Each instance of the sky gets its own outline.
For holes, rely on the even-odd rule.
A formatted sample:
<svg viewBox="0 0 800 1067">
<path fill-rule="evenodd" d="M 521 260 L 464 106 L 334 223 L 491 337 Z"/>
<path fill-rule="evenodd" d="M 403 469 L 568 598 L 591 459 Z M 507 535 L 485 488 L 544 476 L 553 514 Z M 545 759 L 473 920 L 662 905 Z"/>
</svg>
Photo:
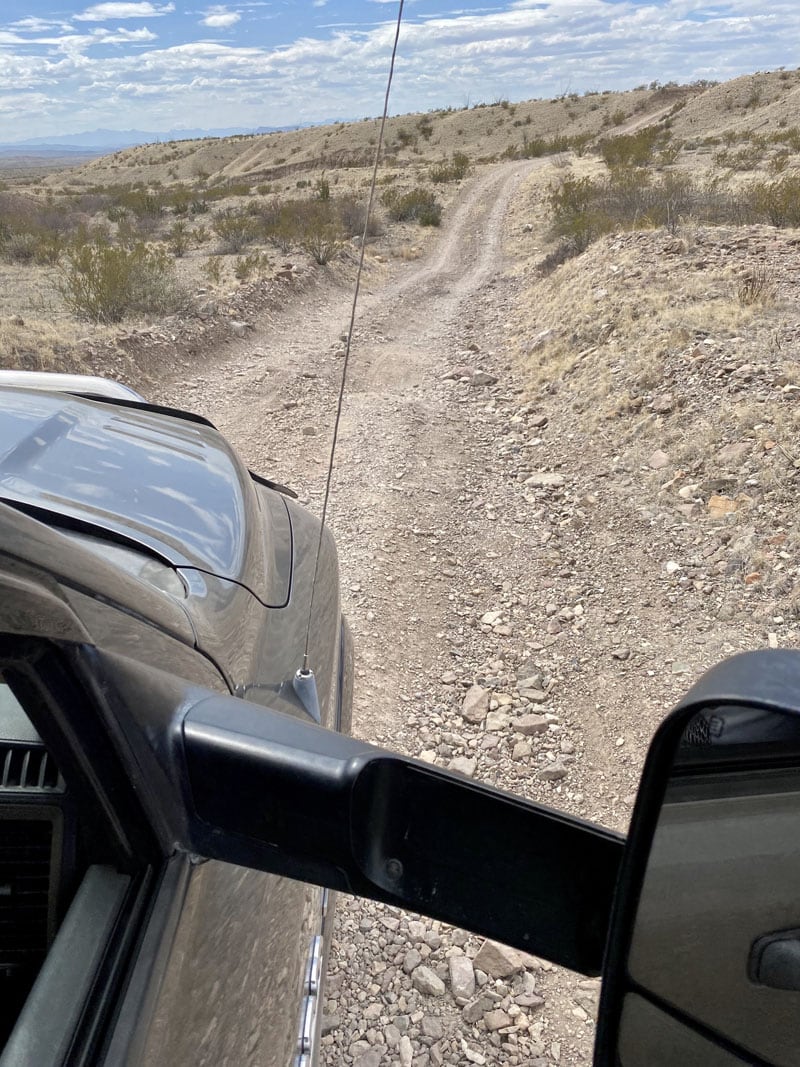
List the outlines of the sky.
<svg viewBox="0 0 800 1067">
<path fill-rule="evenodd" d="M 165 131 L 176 129 L 282 126 L 375 116 L 381 113 L 399 0 L 245 0 L 211 4 L 166 0 L 105 0 L 89 4 L 72 0 L 0 0 L 0 143 L 97 129 Z M 549 0 L 406 0 L 389 112 L 395 113 L 548 97 L 590 90 L 623 89 L 654 81 L 724 80 L 745 73 L 800 64 L 800 4 L 795 0 Z"/>
</svg>

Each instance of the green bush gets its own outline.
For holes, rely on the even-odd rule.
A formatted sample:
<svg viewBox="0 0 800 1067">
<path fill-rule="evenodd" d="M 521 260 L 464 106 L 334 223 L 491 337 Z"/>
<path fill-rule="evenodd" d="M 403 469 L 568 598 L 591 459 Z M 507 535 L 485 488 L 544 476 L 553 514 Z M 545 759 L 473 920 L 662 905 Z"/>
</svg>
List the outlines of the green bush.
<svg viewBox="0 0 800 1067">
<path fill-rule="evenodd" d="M 575 255 L 584 250 L 593 240 L 614 228 L 614 222 L 600 205 L 598 195 L 601 184 L 588 177 L 579 178 L 569 175 L 559 185 L 551 187 L 548 198 L 553 217 L 553 235 L 565 240 Z"/>
<path fill-rule="evenodd" d="M 236 259 L 234 266 L 234 273 L 237 279 L 241 282 L 247 281 L 253 273 L 261 274 L 269 268 L 269 261 L 267 256 L 263 253 L 256 252 Z"/>
<path fill-rule="evenodd" d="M 751 183 L 744 192 L 745 201 L 757 217 L 764 218 L 776 227 L 800 227 L 800 174 L 784 174 L 780 179 L 770 182 L 763 181 Z"/>
<path fill-rule="evenodd" d="M 99 243 L 72 245 L 66 253 L 59 289 L 68 308 L 80 318 L 101 323 L 115 323 L 132 314 L 164 314 L 179 311 L 186 303 L 186 296 L 176 283 L 173 263 L 164 249 L 152 250 L 142 242 L 129 249 Z"/>
<path fill-rule="evenodd" d="M 592 139 L 591 135 L 585 134 L 571 136 L 561 135 L 550 138 L 538 137 L 530 138 L 524 132 L 522 147 L 510 146 L 503 153 L 505 157 L 513 159 L 525 159 L 538 158 L 573 151 L 581 157 L 584 153 L 586 148 Z"/>
<path fill-rule="evenodd" d="M 416 187 L 403 195 L 393 190 L 389 190 L 382 196 L 382 202 L 387 209 L 391 218 L 395 221 L 416 221 L 423 226 L 439 226 L 441 221 L 442 207 L 436 200 L 433 192 L 423 187 Z"/>
<path fill-rule="evenodd" d="M 259 235 L 259 228 L 258 223 L 248 212 L 233 208 L 229 208 L 217 214 L 213 219 L 212 228 L 220 241 L 220 250 L 225 253 L 239 253 L 247 246 L 257 242 Z"/>
<path fill-rule="evenodd" d="M 336 199 L 335 204 L 336 210 L 344 230 L 348 234 L 362 236 L 365 228 L 367 205 L 366 201 L 361 201 L 350 194 Z M 370 217 L 367 229 L 367 237 L 379 237 L 383 231 L 380 218 L 373 212 Z"/>
<path fill-rule="evenodd" d="M 681 221 L 691 218 L 711 224 L 742 225 L 765 218 L 777 225 L 800 225 L 800 176 L 786 175 L 778 182 L 753 184 L 743 193 L 731 192 L 720 179 L 697 184 L 688 174 L 677 172 L 656 174 L 644 168 L 616 167 L 607 177 L 596 179 L 568 176 L 558 185 L 551 187 L 548 198 L 551 215 L 550 237 L 559 242 L 558 246 L 540 266 L 540 270 L 552 269 L 566 259 L 583 251 L 592 241 L 606 233 L 663 226 L 674 233 Z"/>
<path fill-rule="evenodd" d="M 176 258 L 181 258 L 190 247 L 190 232 L 186 223 L 183 220 L 174 222 L 168 233 L 167 237 L 169 249 Z"/>
<path fill-rule="evenodd" d="M 117 207 L 132 214 L 138 218 L 151 218 L 155 219 L 161 216 L 164 208 L 164 204 L 162 196 L 143 189 L 129 189 L 119 193 L 117 200 Z"/>
<path fill-rule="evenodd" d="M 345 236 L 341 221 L 330 203 L 319 201 L 308 203 L 299 221 L 297 244 L 320 265 L 325 265 L 336 255 L 342 246 Z"/>
<path fill-rule="evenodd" d="M 657 148 L 664 146 L 669 137 L 669 131 L 661 131 L 653 127 L 648 127 L 635 133 L 607 138 L 600 143 L 599 150 L 609 169 L 620 167 L 641 167 L 650 164 Z"/>
<path fill-rule="evenodd" d="M 433 132 L 433 125 L 431 120 L 426 116 L 422 116 L 417 123 L 417 128 L 425 140 L 430 140 Z"/>
<path fill-rule="evenodd" d="M 442 183 L 461 180 L 469 174 L 470 164 L 469 156 L 462 152 L 454 152 L 449 162 L 445 161 L 432 167 L 430 173 L 430 180 L 435 183 Z"/>
<path fill-rule="evenodd" d="M 9 233 L 0 243 L 0 255 L 5 262 L 26 264 L 34 262 L 36 253 L 37 239 L 32 233 Z"/>
</svg>

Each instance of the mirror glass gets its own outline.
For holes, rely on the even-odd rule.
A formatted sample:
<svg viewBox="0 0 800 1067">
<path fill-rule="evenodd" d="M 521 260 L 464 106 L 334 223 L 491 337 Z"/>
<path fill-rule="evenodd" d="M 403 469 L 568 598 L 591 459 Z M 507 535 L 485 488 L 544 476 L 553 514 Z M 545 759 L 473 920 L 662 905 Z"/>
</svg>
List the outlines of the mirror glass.
<svg viewBox="0 0 800 1067">
<path fill-rule="evenodd" d="M 781 1067 L 800 1064 L 800 716 L 735 704 L 705 708 L 688 722 L 677 745 L 643 883 L 628 959 L 628 976 L 633 988 L 624 1001 L 618 1054 L 623 1065 L 670 1063 L 692 1064 L 764 1062 Z"/>
</svg>

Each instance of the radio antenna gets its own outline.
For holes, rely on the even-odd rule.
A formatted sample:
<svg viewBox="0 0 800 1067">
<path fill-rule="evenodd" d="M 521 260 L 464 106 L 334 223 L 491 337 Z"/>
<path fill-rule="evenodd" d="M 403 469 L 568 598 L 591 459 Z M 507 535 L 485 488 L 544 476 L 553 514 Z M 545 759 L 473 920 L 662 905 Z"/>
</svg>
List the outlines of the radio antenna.
<svg viewBox="0 0 800 1067">
<path fill-rule="evenodd" d="M 345 390 L 367 240 L 373 205 L 387 117 L 404 4 L 404 0 L 399 0 L 398 12 L 379 134 L 375 154 L 371 183 L 360 246 L 360 252 L 340 380 L 337 404 L 327 470 L 319 534 L 315 557 L 311 592 L 310 596 L 302 667 L 296 672 L 293 682 L 294 690 L 306 709 L 315 721 L 320 722 L 320 713 L 317 690 L 313 672 L 309 665 L 310 646 L 310 633 L 321 552 L 326 523 L 338 436 Z"/>
</svg>

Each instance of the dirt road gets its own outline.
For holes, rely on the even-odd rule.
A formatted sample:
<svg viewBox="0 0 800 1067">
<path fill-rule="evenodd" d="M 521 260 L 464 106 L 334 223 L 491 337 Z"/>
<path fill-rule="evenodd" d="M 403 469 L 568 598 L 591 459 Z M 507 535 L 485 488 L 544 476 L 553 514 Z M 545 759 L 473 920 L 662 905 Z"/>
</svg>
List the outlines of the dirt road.
<svg viewBox="0 0 800 1067">
<path fill-rule="evenodd" d="M 354 731 L 363 736 L 622 830 L 626 826 L 647 741 L 663 713 L 701 670 L 732 650 L 764 644 L 760 626 L 711 578 L 684 580 L 689 567 L 702 570 L 707 554 L 691 527 L 643 496 L 613 434 L 589 435 L 555 394 L 527 402 L 519 369 L 507 355 L 520 293 L 503 250 L 508 206 L 527 182 L 537 180 L 537 163 L 514 163 L 483 170 L 466 188 L 425 258 L 393 268 L 387 281 L 368 275 L 357 319 L 330 514 L 340 551 L 346 606 L 358 646 Z M 342 901 L 330 969 L 323 1036 L 328 1063 L 375 1067 L 472 1063 L 537 1064 L 589 1062 L 598 986 L 533 960 L 511 977 L 495 976 L 474 961 L 481 940 L 374 905 Z M 320 505 L 341 363 L 341 336 L 349 321 L 350 292 L 321 280 L 294 303 L 188 381 L 165 386 L 164 399 L 206 413 L 231 438 L 253 468 L 295 487 L 313 508 Z M 488 715 L 476 724 L 461 717 L 465 690 L 476 682 L 489 694 Z M 511 726 L 520 710 L 548 716 L 545 733 L 522 738 Z M 474 370 L 487 371 L 497 382 L 483 385 Z M 451 960 L 462 960 L 457 981 Z M 436 981 L 421 981 L 428 968 Z"/>
</svg>

